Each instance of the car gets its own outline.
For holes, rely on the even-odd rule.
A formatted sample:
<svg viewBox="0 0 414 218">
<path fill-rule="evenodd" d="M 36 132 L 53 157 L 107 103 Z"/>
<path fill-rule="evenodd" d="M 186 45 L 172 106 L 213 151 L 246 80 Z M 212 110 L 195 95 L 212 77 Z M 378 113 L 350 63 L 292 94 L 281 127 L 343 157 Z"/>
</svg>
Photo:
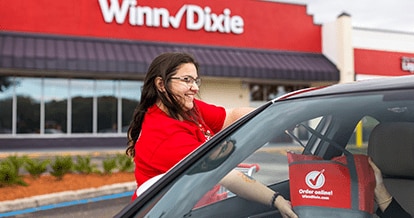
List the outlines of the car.
<svg viewBox="0 0 414 218">
<path fill-rule="evenodd" d="M 343 152 L 331 145 L 336 144 L 352 153 L 369 155 L 384 173 L 384 182 L 391 193 L 408 212 L 414 215 L 414 131 L 414 75 L 388 78 L 371 79 L 316 88 L 309 88 L 289 93 L 266 103 L 217 134 L 185 158 L 163 175 L 139 195 L 138 199 L 125 207 L 114 217 L 278 217 L 282 217 L 276 209 L 241 198 L 222 187 L 216 190 L 221 193 L 220 198 L 205 201 L 200 206 L 200 200 L 213 190 L 224 176 L 235 168 L 244 172 L 282 194 L 286 199 L 290 199 L 289 165 L 286 152 L 315 155 L 327 160 L 342 155 Z M 256 167 L 251 172 L 251 166 Z"/>
</svg>

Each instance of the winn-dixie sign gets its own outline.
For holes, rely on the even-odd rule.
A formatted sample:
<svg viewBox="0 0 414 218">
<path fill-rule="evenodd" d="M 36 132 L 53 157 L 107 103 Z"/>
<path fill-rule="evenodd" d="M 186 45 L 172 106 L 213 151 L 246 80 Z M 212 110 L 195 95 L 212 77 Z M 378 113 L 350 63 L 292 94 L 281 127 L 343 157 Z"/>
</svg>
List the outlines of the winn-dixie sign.
<svg viewBox="0 0 414 218">
<path fill-rule="evenodd" d="M 164 28 L 179 28 L 185 16 L 186 21 L 185 24 L 186 29 L 194 31 L 204 30 L 207 32 L 216 32 L 230 34 L 242 34 L 244 30 L 244 21 L 242 17 L 237 15 L 232 15 L 230 9 L 226 8 L 219 14 L 212 13 L 212 9 L 207 6 L 203 8 L 197 5 L 190 4 L 186 4 L 181 7 L 175 15 L 172 15 L 167 8 L 152 8 L 148 6 L 139 6 L 137 0 L 123 0 L 121 5 L 118 0 L 98 0 L 103 18 L 106 23 L 111 23 L 115 21 L 118 24 L 124 24 L 128 15 L 129 18 L 127 22 L 133 26 L 161 27 Z"/>
</svg>

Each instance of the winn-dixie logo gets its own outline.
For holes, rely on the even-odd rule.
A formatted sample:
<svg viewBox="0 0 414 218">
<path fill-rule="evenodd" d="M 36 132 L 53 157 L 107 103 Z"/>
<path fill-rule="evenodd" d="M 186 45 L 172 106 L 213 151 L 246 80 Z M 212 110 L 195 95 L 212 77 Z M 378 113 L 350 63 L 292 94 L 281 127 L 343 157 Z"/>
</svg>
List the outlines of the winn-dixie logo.
<svg viewBox="0 0 414 218">
<path fill-rule="evenodd" d="M 312 199 L 329 200 L 330 198 L 331 197 L 328 197 L 333 195 L 333 191 L 319 190 L 315 190 L 324 186 L 325 182 L 325 177 L 323 173 L 325 172 L 325 168 L 319 171 L 312 171 L 307 174 L 305 178 L 306 185 L 310 188 L 304 189 L 299 189 L 299 194 L 303 197 L 301 198 Z"/>
<path fill-rule="evenodd" d="M 216 32 L 225 33 L 242 34 L 244 30 L 244 21 L 242 17 L 236 15 L 232 16 L 230 9 L 225 8 L 221 14 L 212 13 L 211 7 L 202 7 L 190 4 L 183 5 L 174 16 L 170 14 L 169 10 L 165 8 L 152 8 L 148 6 L 138 6 L 138 1 L 134 0 L 123 0 L 121 5 L 118 0 L 98 0 L 105 23 L 111 23 L 115 20 L 116 23 L 121 24 L 125 23 L 128 14 L 129 19 L 128 21 L 130 25 L 135 26 L 160 27 L 167 28 L 179 28 L 182 20 L 185 16 L 186 20 L 186 29 L 196 31 L 203 29 L 208 32 Z"/>
</svg>

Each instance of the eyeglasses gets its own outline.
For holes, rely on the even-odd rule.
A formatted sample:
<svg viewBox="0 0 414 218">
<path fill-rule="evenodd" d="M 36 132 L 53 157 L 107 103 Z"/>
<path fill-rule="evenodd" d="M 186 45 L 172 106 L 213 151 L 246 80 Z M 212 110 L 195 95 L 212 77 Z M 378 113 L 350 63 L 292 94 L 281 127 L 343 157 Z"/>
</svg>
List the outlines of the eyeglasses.
<svg viewBox="0 0 414 218">
<path fill-rule="evenodd" d="M 183 82 L 184 82 L 189 86 L 193 85 L 194 83 L 198 86 L 201 86 L 201 78 L 194 78 L 190 76 L 184 76 L 180 77 L 171 77 L 171 79 L 178 79 Z"/>
</svg>

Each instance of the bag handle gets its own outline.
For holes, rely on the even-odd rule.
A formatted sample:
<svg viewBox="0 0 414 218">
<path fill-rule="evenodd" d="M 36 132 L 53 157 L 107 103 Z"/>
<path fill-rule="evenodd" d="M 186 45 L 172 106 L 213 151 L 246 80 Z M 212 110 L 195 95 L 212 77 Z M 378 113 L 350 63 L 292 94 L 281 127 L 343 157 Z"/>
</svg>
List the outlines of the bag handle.
<svg viewBox="0 0 414 218">
<path fill-rule="evenodd" d="M 310 132 L 322 140 L 327 142 L 332 146 L 337 149 L 343 152 L 346 157 L 348 167 L 351 178 L 351 205 L 353 209 L 358 210 L 359 210 L 359 200 L 358 189 L 359 191 L 358 178 L 355 162 L 353 154 L 341 146 L 336 142 L 331 139 L 328 138 L 310 127 L 303 124 L 298 124 L 302 126 Z"/>
<path fill-rule="evenodd" d="M 331 139 L 328 138 L 312 128 L 308 126 L 301 123 L 301 124 L 298 125 L 305 127 L 304 128 L 322 140 L 327 142 L 335 148 L 341 151 L 346 155 L 352 155 L 352 153 L 351 153 L 347 150 L 341 146 L 336 142 Z"/>
</svg>

